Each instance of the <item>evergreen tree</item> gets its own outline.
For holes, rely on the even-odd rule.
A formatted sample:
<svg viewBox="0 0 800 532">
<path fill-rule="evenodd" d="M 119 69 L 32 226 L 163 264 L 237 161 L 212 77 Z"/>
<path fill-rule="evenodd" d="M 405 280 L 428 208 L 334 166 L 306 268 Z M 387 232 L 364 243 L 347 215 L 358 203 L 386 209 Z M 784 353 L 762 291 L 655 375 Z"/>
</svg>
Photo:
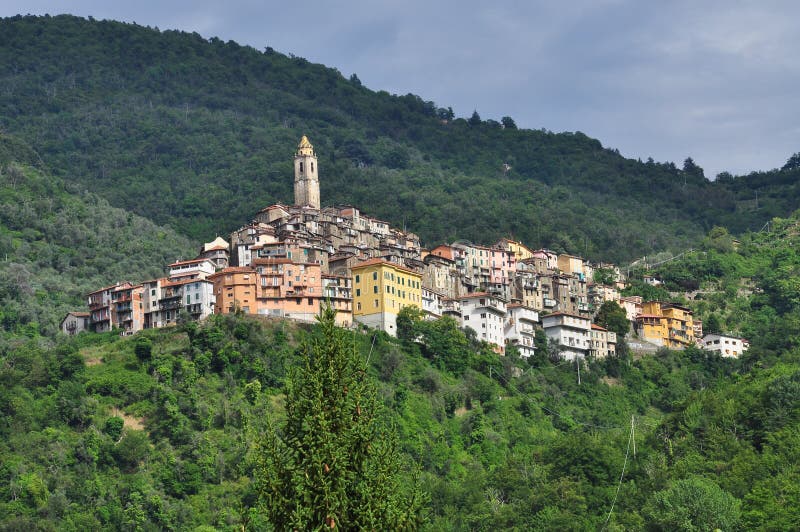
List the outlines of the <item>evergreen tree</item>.
<svg viewBox="0 0 800 532">
<path fill-rule="evenodd" d="M 481 118 L 476 109 L 473 113 L 471 116 L 468 120 L 468 123 L 473 126 L 476 126 L 481 124 L 482 122 Z"/>
<path fill-rule="evenodd" d="M 385 426 L 374 386 L 366 374 L 366 367 L 353 346 L 348 346 L 347 333 L 335 325 L 335 309 L 324 309 L 314 336 L 301 348 L 305 364 L 293 373 L 287 386 L 286 422 L 280 431 L 267 431 L 259 451 L 256 478 L 260 498 L 269 520 L 278 530 L 365 529 L 373 530 L 416 529 L 421 523 L 421 493 L 416 484 L 401 475 L 396 436 Z"/>
</svg>

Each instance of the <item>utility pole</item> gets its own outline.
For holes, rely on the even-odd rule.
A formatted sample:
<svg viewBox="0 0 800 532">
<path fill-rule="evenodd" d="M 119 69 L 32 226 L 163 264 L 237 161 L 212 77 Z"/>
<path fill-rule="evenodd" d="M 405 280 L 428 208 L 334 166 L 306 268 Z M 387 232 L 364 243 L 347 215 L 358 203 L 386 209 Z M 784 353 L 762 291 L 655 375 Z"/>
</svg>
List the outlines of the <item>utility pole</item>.
<svg viewBox="0 0 800 532">
<path fill-rule="evenodd" d="M 577 378 L 577 382 L 579 386 L 581 384 L 580 371 L 580 361 L 578 356 L 576 355 L 575 360 L 576 358 Z"/>
</svg>

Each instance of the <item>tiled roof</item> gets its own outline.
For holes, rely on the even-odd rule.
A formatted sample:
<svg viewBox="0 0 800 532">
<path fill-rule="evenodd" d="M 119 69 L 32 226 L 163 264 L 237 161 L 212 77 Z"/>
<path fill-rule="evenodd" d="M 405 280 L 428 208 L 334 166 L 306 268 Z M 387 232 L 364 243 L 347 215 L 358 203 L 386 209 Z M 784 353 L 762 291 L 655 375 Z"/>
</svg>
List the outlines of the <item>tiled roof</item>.
<svg viewBox="0 0 800 532">
<path fill-rule="evenodd" d="M 366 267 L 377 265 L 384 265 L 392 267 L 396 269 L 400 270 L 417 275 L 421 275 L 413 270 L 412 270 L 401 265 L 378 258 L 373 258 L 357 264 L 352 266 L 352 270 L 354 270 Z"/>
</svg>

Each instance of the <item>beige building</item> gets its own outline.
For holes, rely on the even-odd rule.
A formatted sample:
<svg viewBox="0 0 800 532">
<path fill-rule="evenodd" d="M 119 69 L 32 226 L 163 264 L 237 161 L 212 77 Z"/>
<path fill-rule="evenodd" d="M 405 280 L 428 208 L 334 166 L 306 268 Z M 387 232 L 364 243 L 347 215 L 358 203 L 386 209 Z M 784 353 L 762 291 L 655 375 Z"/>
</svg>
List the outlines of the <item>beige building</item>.
<svg viewBox="0 0 800 532">
<path fill-rule="evenodd" d="M 558 269 L 562 272 L 568 274 L 579 274 L 583 275 L 583 259 L 576 256 L 565 254 L 558 255 L 557 261 Z"/>
<path fill-rule="evenodd" d="M 598 359 L 602 359 L 616 354 L 616 348 L 617 338 L 615 333 L 595 324 L 592 323 L 590 335 L 590 347 L 589 354 Z"/>
</svg>

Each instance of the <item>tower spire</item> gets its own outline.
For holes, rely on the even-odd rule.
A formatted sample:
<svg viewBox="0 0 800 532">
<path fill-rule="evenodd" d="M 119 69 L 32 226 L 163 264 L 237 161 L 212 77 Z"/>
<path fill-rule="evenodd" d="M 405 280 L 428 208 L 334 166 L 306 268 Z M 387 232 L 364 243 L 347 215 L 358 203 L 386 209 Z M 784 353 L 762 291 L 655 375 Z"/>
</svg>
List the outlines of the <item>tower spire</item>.
<svg viewBox="0 0 800 532">
<path fill-rule="evenodd" d="M 294 159 L 294 167 L 295 179 L 294 184 L 295 204 L 302 206 L 309 206 L 320 209 L 320 198 L 317 160 L 313 146 L 305 135 L 303 135 L 297 147 Z"/>
</svg>

